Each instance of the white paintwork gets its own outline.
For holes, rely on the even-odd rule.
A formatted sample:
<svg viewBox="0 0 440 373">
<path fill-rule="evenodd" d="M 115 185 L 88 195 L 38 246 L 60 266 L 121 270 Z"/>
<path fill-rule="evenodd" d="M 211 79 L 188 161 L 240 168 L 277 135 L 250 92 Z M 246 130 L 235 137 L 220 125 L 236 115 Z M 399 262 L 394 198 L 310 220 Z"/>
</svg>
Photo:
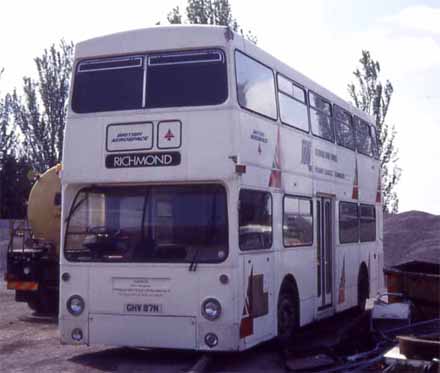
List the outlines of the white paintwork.
<svg viewBox="0 0 440 373">
<path fill-rule="evenodd" d="M 117 124 L 109 125 L 107 129 L 107 152 L 133 150 L 150 150 L 153 146 L 153 123 L 149 122 L 143 123 Z"/>
<path fill-rule="evenodd" d="M 188 264 L 114 263 L 70 263 L 61 255 L 61 273 L 70 272 L 71 280 L 60 285 L 60 329 L 63 343 L 72 343 L 71 330 L 79 326 L 84 332 L 84 344 L 134 345 L 149 347 L 166 347 L 211 350 L 204 342 L 204 334 L 214 331 L 219 337 L 219 345 L 212 350 L 243 350 L 277 335 L 277 304 L 280 286 L 286 275 L 293 275 L 298 286 L 300 302 L 300 324 L 304 325 L 357 305 L 357 280 L 360 263 L 368 265 L 370 276 L 370 294 L 374 295 L 383 285 L 382 217 L 380 204 L 375 204 L 379 167 L 377 161 L 292 128 L 240 108 L 237 102 L 234 61 L 234 50 L 239 49 L 289 78 L 370 122 L 371 118 L 351 105 L 236 34 L 232 40 L 224 37 L 231 32 L 223 27 L 191 26 L 170 26 L 131 31 L 93 39 L 77 44 L 75 52 L 75 66 L 81 59 L 130 54 L 144 55 L 150 52 L 185 50 L 216 47 L 224 50 L 228 66 L 229 98 L 221 105 L 210 107 L 135 110 L 89 114 L 78 114 L 69 109 L 64 143 L 62 185 L 62 222 L 66 219 L 74 197 L 81 188 L 92 185 L 127 185 L 214 182 L 223 184 L 227 193 L 229 237 L 229 255 L 224 262 L 217 264 L 199 264 L 196 272 L 188 272 Z M 106 132 L 108 124 L 151 123 L 153 143 L 151 151 L 156 152 L 166 148 L 178 148 L 182 160 L 180 166 L 114 169 L 104 167 L 108 147 Z M 257 253 L 240 251 L 238 247 L 238 198 L 240 187 L 271 191 L 273 201 L 273 245 L 271 250 Z M 338 204 L 340 200 L 351 201 L 356 159 L 359 173 L 359 201 L 376 205 L 378 233 L 376 242 L 339 245 Z M 320 311 L 321 298 L 317 296 L 317 259 L 316 202 L 320 195 L 332 200 L 332 299 L 328 298 L 329 307 Z M 313 197 L 314 221 L 314 244 L 308 247 L 284 248 L 282 234 L 283 194 Z M 255 320 L 253 336 L 240 338 L 239 334 L 251 263 L 257 273 L 264 273 L 264 289 L 269 293 L 269 314 Z M 156 289 L 164 290 L 161 300 L 163 308 L 159 316 L 124 314 L 124 305 L 128 303 L 147 303 L 151 298 L 147 292 L 138 297 L 115 290 L 120 284 L 129 284 L 134 279 L 150 280 Z M 200 311 L 203 299 L 216 297 L 222 303 L 223 313 L 219 320 L 210 322 L 203 318 Z M 269 183 L 279 130 L 282 188 L 268 188 Z M 80 317 L 71 316 L 66 309 L 66 301 L 72 294 L 79 294 L 85 299 L 86 309 Z M 310 165 L 300 162 L 303 141 L 310 142 Z M 338 305 L 339 284 L 345 267 L 345 301 Z M 336 155 L 337 161 L 316 156 L 318 150 Z M 243 175 L 236 174 L 234 159 L 247 167 Z M 258 143 L 251 138 L 255 130 L 264 135 L 266 142 Z M 168 129 L 177 134 L 169 142 L 163 139 Z M 229 284 L 221 284 L 218 277 L 222 274 L 228 275 Z M 319 173 L 316 169 L 333 170 L 332 176 Z M 334 177 L 335 171 L 345 175 L 343 179 Z M 150 145 L 149 140 L 138 142 L 140 146 Z M 63 243 L 65 228 L 63 223 L 61 231 Z M 119 150 L 117 145 L 108 150 Z M 149 133 L 149 124 L 143 129 Z"/>
<path fill-rule="evenodd" d="M 391 319 L 406 320 L 410 321 L 411 310 L 411 306 L 409 302 L 391 303 L 390 304 L 379 301 L 375 303 L 373 308 L 371 317 L 374 319 Z"/>
</svg>

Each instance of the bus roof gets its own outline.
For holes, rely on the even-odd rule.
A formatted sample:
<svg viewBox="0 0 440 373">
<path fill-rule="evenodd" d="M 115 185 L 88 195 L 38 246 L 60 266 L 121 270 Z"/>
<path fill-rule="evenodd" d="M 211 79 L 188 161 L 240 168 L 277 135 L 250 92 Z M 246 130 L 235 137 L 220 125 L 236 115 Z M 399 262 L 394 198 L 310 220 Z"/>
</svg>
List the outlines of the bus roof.
<svg viewBox="0 0 440 373">
<path fill-rule="evenodd" d="M 193 25 L 172 25 L 168 26 L 158 26 L 147 28 L 116 33 L 91 39 L 81 42 L 76 45 L 75 54 L 75 58 L 86 58 L 104 56 L 109 55 L 133 53 L 144 53 L 146 50 L 151 51 L 160 51 L 183 48 L 194 48 L 210 46 L 220 46 L 226 43 L 225 33 L 227 29 L 225 26 Z"/>
<path fill-rule="evenodd" d="M 116 33 L 86 40 L 75 45 L 75 58 L 78 59 L 142 53 L 146 51 L 165 51 L 169 50 L 203 48 L 209 46 L 215 47 L 225 45 L 229 42 L 228 28 L 224 26 L 200 25 L 171 25 L 167 26 L 159 26 Z M 375 126 L 375 121 L 373 117 L 358 109 L 351 103 L 344 100 L 317 83 L 244 38 L 239 33 L 234 33 L 232 43 L 238 48 L 271 67 L 271 68 L 338 105 L 362 118 Z"/>
</svg>

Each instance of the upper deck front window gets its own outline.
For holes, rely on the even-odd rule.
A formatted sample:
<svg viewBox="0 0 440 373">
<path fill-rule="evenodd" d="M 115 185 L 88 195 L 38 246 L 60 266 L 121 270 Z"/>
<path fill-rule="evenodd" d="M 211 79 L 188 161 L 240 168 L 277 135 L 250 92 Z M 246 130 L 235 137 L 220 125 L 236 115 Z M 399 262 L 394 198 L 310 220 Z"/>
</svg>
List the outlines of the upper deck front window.
<svg viewBox="0 0 440 373">
<path fill-rule="evenodd" d="M 110 58 L 81 61 L 77 66 L 73 91 L 72 107 L 75 112 L 84 113 L 151 108 L 215 105 L 223 103 L 228 96 L 226 62 L 224 53 L 220 50 L 193 51 L 153 54 L 146 56 L 135 55 L 116 58 Z"/>
</svg>

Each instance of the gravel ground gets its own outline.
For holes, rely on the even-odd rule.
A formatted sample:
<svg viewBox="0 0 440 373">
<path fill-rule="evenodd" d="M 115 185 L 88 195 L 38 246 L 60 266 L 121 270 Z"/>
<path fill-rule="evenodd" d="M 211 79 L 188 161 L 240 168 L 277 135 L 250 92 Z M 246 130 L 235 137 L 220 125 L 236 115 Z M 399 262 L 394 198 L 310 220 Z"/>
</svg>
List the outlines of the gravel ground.
<svg viewBox="0 0 440 373">
<path fill-rule="evenodd" d="M 56 318 L 41 317 L 32 313 L 25 303 L 18 303 L 14 301 L 14 291 L 7 291 L 4 281 L 0 279 L 0 372 L 73 372 L 77 373 L 96 372 L 147 372 L 158 373 L 185 372 L 191 369 L 201 355 L 193 352 L 148 350 L 121 348 L 70 346 L 61 345 L 59 341 Z M 208 367 L 207 372 L 217 373 L 224 372 L 267 372 L 273 373 L 284 372 L 284 365 L 274 343 L 270 343 L 240 354 L 225 354 L 216 356 Z"/>
</svg>

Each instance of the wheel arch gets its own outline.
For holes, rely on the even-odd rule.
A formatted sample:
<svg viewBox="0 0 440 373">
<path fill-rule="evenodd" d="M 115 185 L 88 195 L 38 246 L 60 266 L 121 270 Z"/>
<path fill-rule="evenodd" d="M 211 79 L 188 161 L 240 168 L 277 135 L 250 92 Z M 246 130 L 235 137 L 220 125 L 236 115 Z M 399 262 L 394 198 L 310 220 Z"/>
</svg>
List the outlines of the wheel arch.
<svg viewBox="0 0 440 373">
<path fill-rule="evenodd" d="M 278 292 L 277 297 L 277 303 L 275 304 L 278 304 L 280 298 L 280 294 L 284 291 L 288 291 L 291 292 L 294 297 L 296 305 L 297 312 L 297 316 L 298 324 L 301 324 L 300 319 L 301 321 L 300 302 L 299 289 L 297 283 L 297 282 L 293 274 L 289 273 L 287 274 L 286 274 L 281 282 Z"/>
</svg>

